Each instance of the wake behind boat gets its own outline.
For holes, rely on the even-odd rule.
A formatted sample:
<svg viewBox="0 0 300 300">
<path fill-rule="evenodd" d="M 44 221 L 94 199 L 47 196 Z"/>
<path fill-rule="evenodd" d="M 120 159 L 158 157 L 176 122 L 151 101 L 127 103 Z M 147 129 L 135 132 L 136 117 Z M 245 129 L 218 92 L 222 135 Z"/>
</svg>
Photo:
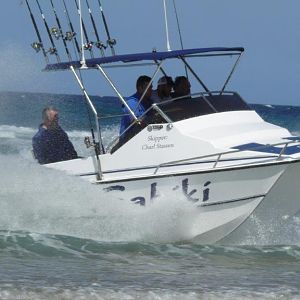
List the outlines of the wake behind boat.
<svg viewBox="0 0 300 300">
<path fill-rule="evenodd" d="M 44 165 L 47 167 L 61 170 L 89 181 L 113 196 L 122 199 L 132 205 L 150 205 L 154 201 L 159 201 L 159 196 L 175 192 L 181 193 L 187 201 L 194 203 L 198 213 L 190 230 L 190 236 L 204 243 L 216 242 L 230 235 L 257 210 L 262 221 L 268 222 L 271 210 L 275 210 L 278 218 L 292 216 L 300 210 L 300 203 L 297 198 L 300 189 L 297 181 L 300 165 L 299 137 L 291 135 L 288 130 L 266 122 L 253 110 L 247 104 L 237 92 L 225 90 L 244 51 L 243 47 L 217 47 L 161 51 L 116 55 L 115 50 L 116 41 L 111 38 L 104 14 L 102 16 L 103 24 L 107 34 L 107 42 L 103 44 L 96 33 L 97 42 L 92 42 L 88 36 L 88 32 L 98 33 L 92 10 L 87 0 L 84 8 L 83 3 L 75 1 L 78 10 L 80 29 L 75 30 L 66 4 L 63 0 L 61 4 L 69 25 L 69 31 L 64 31 L 52 1 L 50 7 L 56 18 L 57 26 L 50 29 L 42 9 L 36 0 L 51 46 L 47 51 L 41 32 L 28 1 L 26 3 L 39 41 L 32 45 L 37 52 L 42 51 L 46 62 L 45 71 L 56 71 L 67 70 L 71 71 L 85 97 L 94 118 L 95 128 L 92 132 L 92 138 L 85 138 L 86 145 L 95 149 L 95 155 Z M 153 104 L 140 116 L 128 104 L 114 80 L 109 73 L 110 69 L 121 68 L 137 69 L 143 74 L 147 68 L 153 72 L 150 80 L 139 102 L 141 102 L 159 74 L 175 76 L 173 64 L 182 64 L 182 70 L 199 85 L 192 88 L 199 92 Z M 103 117 L 96 109 L 85 87 L 81 73 L 90 70 L 98 71 L 103 84 L 109 84 L 112 90 L 118 97 L 133 121 L 118 137 L 105 146 L 102 141 L 100 123 Z M 223 59 L 228 57 L 235 58 L 232 69 L 219 90 L 210 90 L 200 75 L 198 61 L 208 59 Z M 66 59 L 62 60 L 62 55 L 55 42 L 61 40 Z M 74 43 L 74 54 L 68 49 L 68 43 Z M 94 48 L 99 49 L 100 57 L 95 57 Z M 81 44 L 76 38 L 76 32 L 80 32 Z M 106 48 L 110 50 L 112 55 L 107 55 Z M 89 53 L 90 58 L 85 58 L 85 53 Z M 86 19 L 90 18 L 90 29 Z M 57 62 L 50 62 L 53 56 Z M 217 75 L 211 71 L 211 76 Z M 98 1 L 102 11 L 102 4 Z"/>
</svg>

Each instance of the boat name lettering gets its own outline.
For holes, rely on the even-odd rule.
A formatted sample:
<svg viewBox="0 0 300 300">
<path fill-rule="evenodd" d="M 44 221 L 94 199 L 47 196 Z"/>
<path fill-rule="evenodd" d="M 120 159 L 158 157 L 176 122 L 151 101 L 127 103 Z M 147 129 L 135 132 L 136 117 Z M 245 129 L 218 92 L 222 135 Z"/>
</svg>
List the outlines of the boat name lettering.
<svg viewBox="0 0 300 300">
<path fill-rule="evenodd" d="M 172 188 L 173 191 L 181 190 L 183 194 L 186 198 L 188 200 L 195 203 L 200 201 L 205 202 L 209 200 L 209 196 L 210 190 L 208 186 L 212 183 L 210 181 L 206 181 L 203 186 L 201 190 L 202 190 L 202 196 L 201 193 L 196 193 L 199 191 L 196 189 L 190 189 L 189 184 L 189 180 L 190 179 L 186 178 L 181 181 L 181 186 L 177 185 Z M 158 188 L 158 184 L 159 183 L 155 182 L 150 185 L 150 201 L 152 201 L 160 195 L 157 186 Z M 102 189 L 107 192 L 116 191 L 123 192 L 126 190 L 125 186 L 117 185 L 113 185 Z M 137 196 L 130 199 L 131 202 L 144 206 L 146 205 L 146 198 L 142 196 Z"/>
<path fill-rule="evenodd" d="M 166 142 L 168 138 L 168 136 L 155 136 L 151 135 L 150 137 L 149 135 L 147 141 L 150 142 L 154 142 L 151 144 L 146 144 L 142 145 L 142 150 L 152 150 L 156 149 L 173 148 L 174 146 L 174 144 L 168 144 L 163 142 Z"/>
<path fill-rule="evenodd" d="M 150 135 L 152 136 L 148 136 L 148 141 L 151 142 L 160 143 L 158 142 L 164 141 L 168 139 L 168 136 L 156 136 Z"/>
</svg>

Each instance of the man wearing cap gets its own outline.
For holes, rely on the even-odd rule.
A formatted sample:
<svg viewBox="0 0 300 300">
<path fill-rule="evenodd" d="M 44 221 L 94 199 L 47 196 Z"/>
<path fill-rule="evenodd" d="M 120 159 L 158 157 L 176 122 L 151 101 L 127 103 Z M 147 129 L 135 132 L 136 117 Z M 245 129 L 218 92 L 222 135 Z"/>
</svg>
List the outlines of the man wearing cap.
<svg viewBox="0 0 300 300">
<path fill-rule="evenodd" d="M 153 90 L 152 93 L 151 100 L 152 98 L 153 103 L 159 103 L 163 101 L 169 100 L 173 99 L 171 97 L 171 92 L 174 84 L 172 78 L 169 76 L 162 76 L 158 81 L 157 86 L 157 90 Z"/>
</svg>

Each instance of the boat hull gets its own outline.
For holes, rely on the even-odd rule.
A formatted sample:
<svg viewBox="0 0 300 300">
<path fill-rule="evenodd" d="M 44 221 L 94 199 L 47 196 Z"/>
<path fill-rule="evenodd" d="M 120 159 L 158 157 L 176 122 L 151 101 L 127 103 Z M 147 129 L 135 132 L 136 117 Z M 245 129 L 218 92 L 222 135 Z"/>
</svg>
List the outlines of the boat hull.
<svg viewBox="0 0 300 300">
<path fill-rule="evenodd" d="M 108 199 L 115 198 L 125 201 L 130 205 L 150 206 L 167 198 L 171 206 L 174 198 L 178 198 L 182 203 L 182 211 L 186 205 L 190 205 L 189 224 L 186 228 L 185 238 L 190 239 L 196 239 L 201 243 L 214 243 L 232 237 L 230 243 L 245 236 L 245 230 L 241 230 L 245 227 L 248 234 L 256 235 L 254 227 L 249 231 L 245 225 L 249 223 L 247 220 L 253 213 L 267 225 L 274 218 L 280 219 L 287 215 L 292 215 L 300 210 L 300 201 L 293 195 L 300 195 L 300 189 L 297 180 L 300 169 L 300 160 L 287 158 L 283 160 L 273 160 L 267 163 L 252 163 L 241 165 L 236 160 L 234 166 L 225 166 L 216 168 L 204 169 L 200 164 L 198 171 L 196 165 L 192 165 L 189 169 L 171 173 L 166 172 L 157 174 L 151 169 L 141 170 L 141 174 L 134 177 L 129 173 L 122 171 L 119 174 L 115 172 L 110 179 L 107 175 L 101 180 L 97 180 L 94 174 L 84 178 L 94 183 L 106 194 Z M 76 170 L 81 168 L 75 164 L 81 164 L 85 161 L 75 160 L 47 166 L 62 170 L 63 168 Z M 288 194 L 290 195 L 283 203 L 282 199 Z"/>
<path fill-rule="evenodd" d="M 276 182 L 260 204 L 255 210 L 249 219 L 231 234 L 222 239 L 220 242 L 229 244 L 236 243 L 244 243 L 267 244 L 282 243 L 287 230 L 290 237 L 293 230 L 293 217 L 299 214 L 300 210 L 300 186 L 299 182 L 300 166 L 300 162 L 289 164 L 285 171 Z"/>
<path fill-rule="evenodd" d="M 111 181 L 107 180 L 95 182 L 106 192 L 112 194 L 116 197 L 143 205 L 147 205 L 156 200 L 161 195 L 167 195 L 174 191 L 180 193 L 187 200 L 202 206 L 207 206 L 246 200 L 266 195 L 277 180 L 287 168 L 287 164 L 276 164 L 272 164 L 230 168 L 218 169 L 206 171 L 200 171 L 182 172 L 178 174 L 166 175 L 167 174 L 154 176 L 152 175 L 133 178 L 115 179 Z"/>
<path fill-rule="evenodd" d="M 289 208 L 285 204 L 278 205 L 278 201 L 271 198 L 279 199 L 280 195 L 285 193 L 287 184 L 291 178 L 296 178 L 296 175 L 299 171 L 300 163 L 279 163 L 251 166 L 211 171 L 209 172 L 196 172 L 179 174 L 172 176 L 160 176 L 145 178 L 128 179 L 97 184 L 108 194 L 114 197 L 139 205 L 150 205 L 170 195 L 170 204 L 175 193 L 183 201 L 189 202 L 194 209 L 190 211 L 190 225 L 185 236 L 190 239 L 196 239 L 201 243 L 215 243 L 234 233 L 234 231 L 242 225 L 255 210 L 259 207 L 262 214 L 267 210 L 266 215 L 271 205 L 279 207 L 280 215 L 294 212 L 300 209 L 299 201 L 293 201 Z M 263 204 L 267 200 L 267 206 Z M 290 192 L 294 195 L 294 190 Z M 264 217 L 267 222 L 268 217 Z"/>
</svg>

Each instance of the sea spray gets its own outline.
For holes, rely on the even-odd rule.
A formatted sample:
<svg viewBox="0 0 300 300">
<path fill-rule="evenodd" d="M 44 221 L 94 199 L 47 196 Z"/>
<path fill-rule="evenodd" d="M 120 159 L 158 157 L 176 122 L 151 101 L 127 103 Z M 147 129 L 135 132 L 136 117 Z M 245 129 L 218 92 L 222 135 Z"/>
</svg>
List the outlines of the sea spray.
<svg viewBox="0 0 300 300">
<path fill-rule="evenodd" d="M 31 232 L 67 235 L 104 241 L 151 241 L 156 242 L 185 240 L 191 237 L 188 229 L 197 211 L 197 207 L 186 201 L 183 196 L 173 195 L 162 195 L 154 200 L 155 202 L 145 207 L 127 201 L 114 198 L 102 190 L 101 185 L 93 185 L 77 177 L 67 175 L 63 172 L 52 170 L 13 155 L 1 155 L 0 159 L 2 180 L 0 184 L 0 208 L 3 213 L 0 216 L 0 229 L 5 230 L 23 230 Z"/>
<path fill-rule="evenodd" d="M 201 245 L 191 238 L 190 226 L 199 211 L 189 202 L 174 194 L 160 195 L 151 206 L 144 207 L 113 198 L 98 187 L 78 178 L 37 165 L 31 154 L 31 138 L 39 126 L 41 109 L 50 103 L 60 109 L 62 122 L 77 150 L 84 156 L 91 154 L 82 143 L 84 136 L 89 135 L 85 106 L 80 106 L 81 97 L 72 95 L 29 94 L 5 93 L 5 98 L 0 92 L 0 299 L 129 299 L 163 300 L 176 299 L 184 300 L 205 299 L 299 299 L 300 225 L 299 214 L 265 226 L 256 216 L 249 218 L 249 232 L 230 242 L 220 245 Z M 277 124 L 283 118 L 289 129 L 298 135 L 300 131 L 300 108 L 295 106 L 292 110 L 276 106 L 272 108 L 255 105 L 261 108 L 265 118 Z M 119 120 L 113 120 L 103 135 L 105 143 L 118 134 Z M 121 105 L 108 106 L 111 101 L 100 99 L 103 113 L 112 114 L 107 110 L 118 110 Z"/>
</svg>

